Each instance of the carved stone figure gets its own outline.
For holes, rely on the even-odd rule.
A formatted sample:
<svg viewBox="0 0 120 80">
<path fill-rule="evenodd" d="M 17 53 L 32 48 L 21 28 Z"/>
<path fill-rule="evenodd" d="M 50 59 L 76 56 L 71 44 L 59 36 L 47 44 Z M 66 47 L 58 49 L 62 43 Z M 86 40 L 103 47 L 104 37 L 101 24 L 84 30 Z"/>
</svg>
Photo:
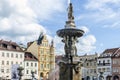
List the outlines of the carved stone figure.
<svg viewBox="0 0 120 80">
<path fill-rule="evenodd" d="M 76 40 L 75 41 L 74 37 L 66 37 L 63 42 L 65 43 L 64 49 L 65 51 L 66 57 L 73 56 L 77 56 L 77 49 L 75 44 Z"/>
<path fill-rule="evenodd" d="M 68 19 L 73 20 L 74 19 L 73 12 L 73 8 L 71 2 L 70 5 L 68 8 Z"/>
<path fill-rule="evenodd" d="M 67 73 L 66 75 L 67 69 L 67 67 L 65 63 L 63 62 L 59 62 L 60 69 L 59 67 L 60 71 L 59 75 L 60 74 L 59 80 L 63 80 L 66 79 Z"/>
</svg>

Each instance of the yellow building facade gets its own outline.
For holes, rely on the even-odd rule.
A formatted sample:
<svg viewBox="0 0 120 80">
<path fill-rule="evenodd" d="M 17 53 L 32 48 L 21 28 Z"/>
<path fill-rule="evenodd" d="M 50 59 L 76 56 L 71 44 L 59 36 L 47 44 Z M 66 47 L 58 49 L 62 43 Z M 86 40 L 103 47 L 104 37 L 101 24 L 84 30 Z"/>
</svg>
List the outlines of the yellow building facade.
<svg viewBox="0 0 120 80">
<path fill-rule="evenodd" d="M 27 53 L 28 52 L 34 53 L 33 54 L 34 56 L 38 58 L 38 74 L 39 78 L 47 78 L 50 71 L 51 70 L 55 68 L 55 58 L 54 49 L 53 42 L 52 40 L 51 45 L 49 42 L 46 36 L 45 34 L 41 40 L 40 44 L 38 46 L 37 41 L 35 41 L 28 43 Z"/>
</svg>

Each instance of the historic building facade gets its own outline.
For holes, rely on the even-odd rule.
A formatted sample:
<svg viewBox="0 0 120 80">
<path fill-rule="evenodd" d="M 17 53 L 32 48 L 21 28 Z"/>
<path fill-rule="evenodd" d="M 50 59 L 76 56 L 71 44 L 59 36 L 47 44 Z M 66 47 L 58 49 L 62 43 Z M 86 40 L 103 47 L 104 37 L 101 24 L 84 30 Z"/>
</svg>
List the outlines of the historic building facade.
<svg viewBox="0 0 120 80">
<path fill-rule="evenodd" d="M 100 79 L 102 76 L 103 80 L 118 80 L 115 78 L 119 78 L 119 71 L 120 73 L 119 68 L 120 70 L 119 66 L 120 67 L 118 63 L 118 60 L 120 60 L 118 57 L 119 57 L 118 51 L 119 53 L 119 48 L 112 48 L 110 49 L 106 49 L 98 58 L 98 62 L 97 60 L 98 65 L 97 69 L 98 73 L 98 76 Z M 114 76 L 115 79 L 113 79 Z M 100 76 L 101 74 L 101 77 Z"/>
<path fill-rule="evenodd" d="M 37 40 L 39 41 L 35 41 L 28 43 L 28 47 L 26 51 L 31 52 L 37 59 L 38 57 L 38 74 L 39 78 L 45 78 L 43 77 L 47 78 L 50 70 L 54 69 L 55 67 L 55 59 L 54 48 L 53 44 L 54 45 L 52 40 L 51 44 L 50 45 L 46 35 L 40 35 L 39 39 Z"/>
<path fill-rule="evenodd" d="M 38 79 L 38 59 L 30 52 L 25 52 L 24 66 L 24 79 L 29 80 L 27 79 L 31 80 L 32 78 L 32 72 L 34 72 L 35 79 Z"/>
<path fill-rule="evenodd" d="M 0 40 L 0 77 L 2 80 L 5 79 L 11 79 L 12 70 L 11 72 L 12 68 L 12 65 L 15 65 L 16 64 L 22 67 L 24 67 L 24 53 L 22 49 L 18 46 L 19 45 L 14 42 L 10 41 Z"/>
<path fill-rule="evenodd" d="M 112 59 L 112 80 L 119 80 L 120 78 L 120 48 L 117 48 L 117 51 L 113 54 Z"/>
<path fill-rule="evenodd" d="M 85 80 L 97 80 L 97 59 L 98 55 L 97 54 L 89 55 L 86 54 L 82 56 L 79 56 L 79 59 L 82 64 L 81 70 L 82 72 L 82 79 Z"/>
</svg>

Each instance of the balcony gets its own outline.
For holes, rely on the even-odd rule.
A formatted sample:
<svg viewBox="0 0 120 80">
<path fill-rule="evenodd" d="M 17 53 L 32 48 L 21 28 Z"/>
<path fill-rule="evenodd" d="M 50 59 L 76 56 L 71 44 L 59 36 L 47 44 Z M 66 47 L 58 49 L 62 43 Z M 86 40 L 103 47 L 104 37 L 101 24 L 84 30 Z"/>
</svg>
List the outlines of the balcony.
<svg viewBox="0 0 120 80">
<path fill-rule="evenodd" d="M 110 66 L 110 63 L 99 63 L 96 65 L 101 66 Z"/>
</svg>

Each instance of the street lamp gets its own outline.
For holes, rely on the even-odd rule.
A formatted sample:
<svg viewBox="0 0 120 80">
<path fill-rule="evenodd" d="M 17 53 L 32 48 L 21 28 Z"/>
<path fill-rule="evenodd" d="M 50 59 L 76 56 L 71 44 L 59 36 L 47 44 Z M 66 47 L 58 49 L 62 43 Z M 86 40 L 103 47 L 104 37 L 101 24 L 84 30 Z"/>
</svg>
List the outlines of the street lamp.
<svg viewBox="0 0 120 80">
<path fill-rule="evenodd" d="M 99 80 L 103 80 L 104 79 L 103 74 L 103 72 L 98 72 L 100 73 Z"/>
<path fill-rule="evenodd" d="M 31 72 L 32 76 L 32 80 L 34 80 L 35 76 L 34 73 L 36 72 L 32 71 Z"/>
<path fill-rule="evenodd" d="M 23 70 L 25 69 L 23 67 L 19 67 L 17 68 L 18 72 L 19 80 L 21 80 L 22 76 L 23 76 L 22 71 Z"/>
</svg>

